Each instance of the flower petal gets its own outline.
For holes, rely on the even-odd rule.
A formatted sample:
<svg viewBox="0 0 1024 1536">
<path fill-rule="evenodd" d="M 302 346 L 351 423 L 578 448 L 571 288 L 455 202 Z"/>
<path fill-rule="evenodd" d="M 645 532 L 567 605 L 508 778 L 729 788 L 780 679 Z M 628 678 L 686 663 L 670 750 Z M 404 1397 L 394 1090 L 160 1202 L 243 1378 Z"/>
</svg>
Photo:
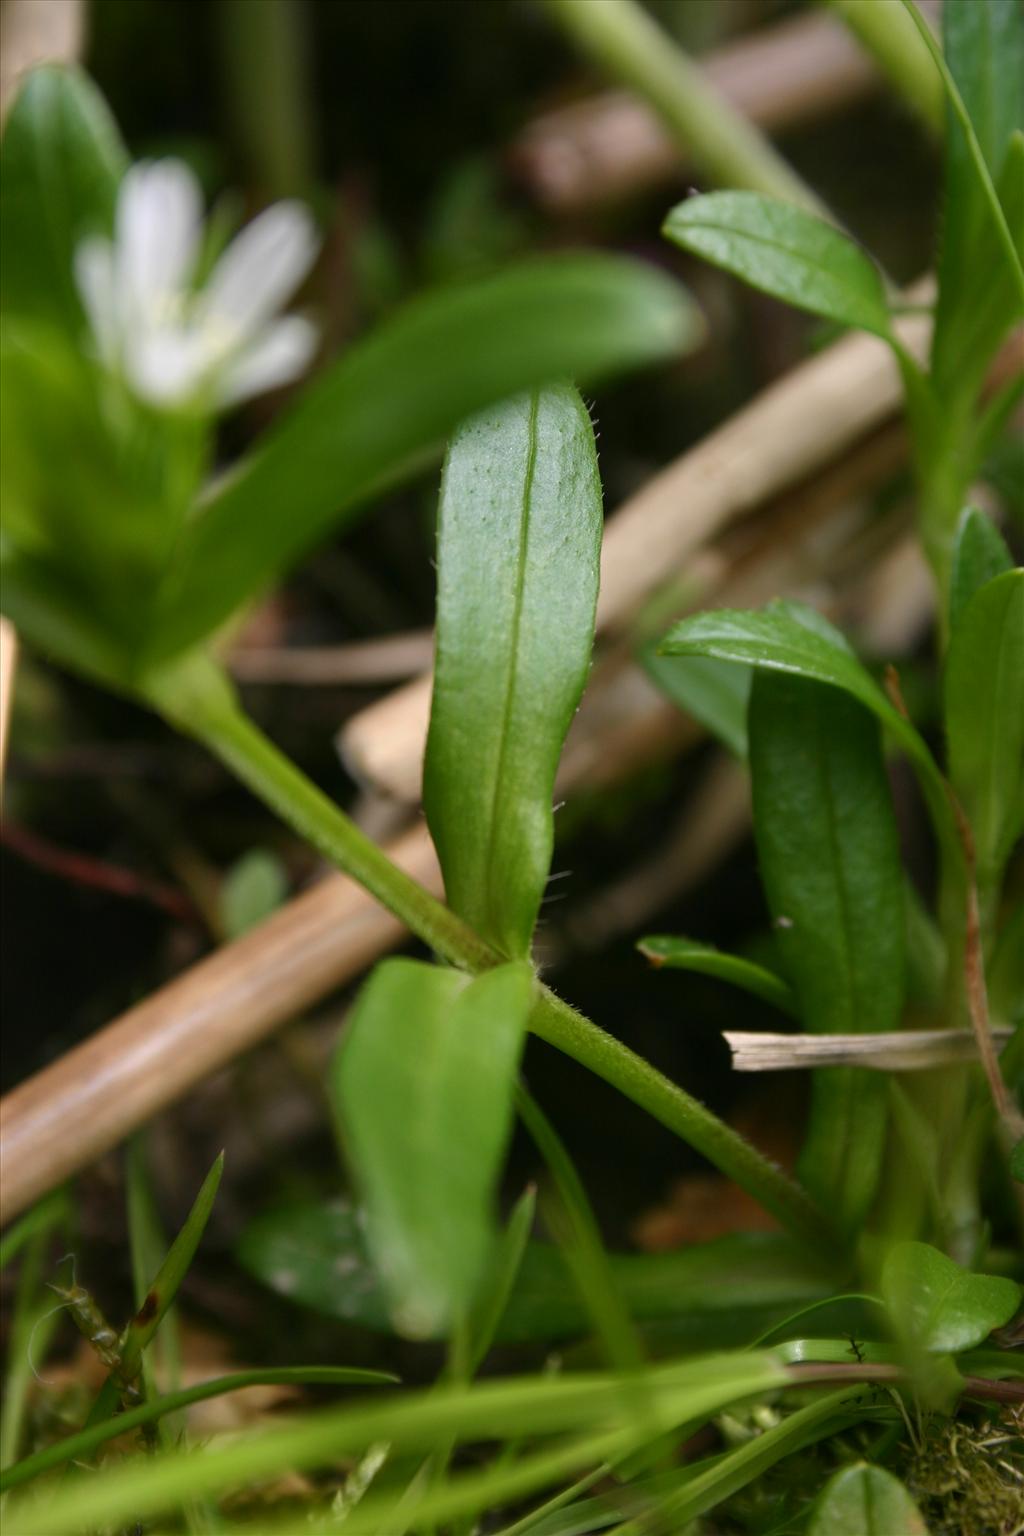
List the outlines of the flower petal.
<svg viewBox="0 0 1024 1536">
<path fill-rule="evenodd" d="M 185 162 L 167 159 L 155 162 L 141 162 L 131 167 L 122 181 L 118 199 L 116 241 L 120 298 L 134 324 L 159 322 L 167 317 L 168 302 L 180 298 L 191 275 L 199 245 L 203 202 L 197 180 Z"/>
<path fill-rule="evenodd" d="M 74 252 L 74 278 L 92 333 L 103 361 L 111 368 L 116 363 L 120 345 L 120 331 L 116 289 L 114 248 L 110 240 L 95 235 L 82 241 Z"/>
<path fill-rule="evenodd" d="M 281 309 L 310 270 L 320 244 L 310 214 L 303 204 L 291 200 L 273 204 L 240 232 L 220 258 L 199 300 L 198 310 L 201 319 L 220 328 L 229 328 L 239 341 L 252 336 Z"/>
<path fill-rule="evenodd" d="M 318 342 L 318 333 L 312 323 L 300 316 L 289 316 L 268 327 L 257 341 L 235 358 L 220 375 L 217 393 L 218 404 L 226 408 L 250 397 L 289 382 L 303 373 L 314 355 Z"/>
<path fill-rule="evenodd" d="M 169 406 L 183 403 L 198 394 L 209 372 L 209 355 L 201 334 L 176 328 L 135 331 L 126 338 L 124 369 L 130 385 L 139 396 L 157 406 Z"/>
</svg>

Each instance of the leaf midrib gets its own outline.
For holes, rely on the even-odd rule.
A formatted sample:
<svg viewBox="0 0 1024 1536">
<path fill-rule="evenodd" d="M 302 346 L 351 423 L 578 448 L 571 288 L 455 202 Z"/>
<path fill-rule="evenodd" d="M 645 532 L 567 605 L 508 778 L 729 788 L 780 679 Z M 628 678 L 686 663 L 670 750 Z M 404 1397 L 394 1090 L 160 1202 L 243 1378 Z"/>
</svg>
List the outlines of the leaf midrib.
<svg viewBox="0 0 1024 1536">
<path fill-rule="evenodd" d="M 523 485 L 516 554 L 516 575 L 508 659 L 504 680 L 497 763 L 495 768 L 488 821 L 486 851 L 484 868 L 486 881 L 485 903 L 489 930 L 494 938 L 497 892 L 494 880 L 495 845 L 497 841 L 498 809 L 502 799 L 510 752 L 511 725 L 518 674 L 519 645 L 526 586 L 526 555 L 528 543 L 531 498 L 536 466 L 540 391 L 531 391 L 527 456 Z"/>
</svg>

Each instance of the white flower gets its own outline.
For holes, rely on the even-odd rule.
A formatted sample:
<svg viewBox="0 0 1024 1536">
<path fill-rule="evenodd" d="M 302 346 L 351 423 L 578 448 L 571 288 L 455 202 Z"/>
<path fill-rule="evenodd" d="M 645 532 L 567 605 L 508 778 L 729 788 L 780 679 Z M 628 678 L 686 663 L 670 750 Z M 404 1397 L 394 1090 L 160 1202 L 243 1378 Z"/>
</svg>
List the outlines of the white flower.
<svg viewBox="0 0 1024 1536">
<path fill-rule="evenodd" d="M 191 286 L 202 237 L 202 200 L 196 178 L 183 162 L 170 159 L 136 164 L 125 175 L 118 194 L 114 240 L 91 236 L 75 252 L 75 278 L 100 356 L 108 367 L 121 374 L 134 392 L 156 406 L 171 407 L 194 402 L 209 409 L 226 407 L 295 378 L 305 370 L 316 348 L 316 329 L 302 316 L 275 317 L 305 277 L 317 253 L 318 243 L 311 217 L 303 205 L 290 201 L 273 204 L 240 232 L 219 259 L 203 288 Z"/>
</svg>

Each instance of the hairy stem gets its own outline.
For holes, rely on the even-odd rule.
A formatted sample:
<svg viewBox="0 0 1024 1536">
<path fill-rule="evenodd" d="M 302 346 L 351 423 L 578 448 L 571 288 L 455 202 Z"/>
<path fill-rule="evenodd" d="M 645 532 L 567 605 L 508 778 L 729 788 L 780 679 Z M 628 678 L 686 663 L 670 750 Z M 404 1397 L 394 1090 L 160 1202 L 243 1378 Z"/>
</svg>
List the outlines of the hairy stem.
<svg viewBox="0 0 1024 1536">
<path fill-rule="evenodd" d="M 146 699 L 179 729 L 199 740 L 266 804 L 341 870 L 354 878 L 440 956 L 453 965 L 480 973 L 503 959 L 451 911 L 399 868 L 263 734 L 242 710 L 226 677 L 208 659 L 194 657 L 146 682 Z M 532 1031 L 602 1077 L 688 1143 L 764 1205 L 800 1240 L 833 1248 L 837 1239 L 831 1225 L 796 1184 L 710 1111 L 626 1047 L 544 988 L 530 1021 Z"/>
</svg>

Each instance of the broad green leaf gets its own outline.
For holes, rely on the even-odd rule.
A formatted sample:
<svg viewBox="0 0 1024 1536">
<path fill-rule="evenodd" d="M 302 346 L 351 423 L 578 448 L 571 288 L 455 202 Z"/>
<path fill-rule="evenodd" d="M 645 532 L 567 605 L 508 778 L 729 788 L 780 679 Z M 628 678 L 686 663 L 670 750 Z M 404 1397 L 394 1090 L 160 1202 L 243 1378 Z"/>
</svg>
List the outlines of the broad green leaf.
<svg viewBox="0 0 1024 1536">
<path fill-rule="evenodd" d="M 945 716 L 950 778 L 970 821 L 975 841 L 981 887 L 995 881 L 1024 823 L 1024 570 L 1016 569 L 998 576 L 975 593 L 965 608 L 947 654 L 945 681 Z"/>
<path fill-rule="evenodd" d="M 1003 538 L 989 517 L 977 508 L 966 508 L 960 518 L 953 549 L 950 597 L 950 630 L 954 633 L 970 600 L 979 589 L 997 576 L 1013 568 L 1013 560 Z"/>
<path fill-rule="evenodd" d="M 904 899 L 898 837 L 877 723 L 859 704 L 844 693 L 806 678 L 759 672 L 752 687 L 749 723 L 754 824 L 762 878 L 784 968 L 793 986 L 804 1027 L 814 1032 L 845 1033 L 894 1030 L 899 1026 L 904 984 Z M 875 1193 L 884 1145 L 886 1106 L 884 1078 L 862 1069 L 836 1068 L 815 1075 L 810 1125 L 800 1167 L 804 1182 L 849 1232 L 864 1218 Z"/>
<path fill-rule="evenodd" d="M 187 1388 L 168 1393 L 49 1445 L 12 1466 L 0 1475 L 0 1492 L 15 1487 L 69 1461 L 82 1461 L 110 1440 L 120 1437 L 145 1424 L 156 1422 L 196 1403 L 258 1385 L 351 1386 L 396 1384 L 399 1379 L 391 1373 L 366 1369 L 318 1365 L 254 1369 L 202 1381 Z"/>
<path fill-rule="evenodd" d="M 517 392 L 563 376 L 587 383 L 677 354 L 696 343 L 701 325 L 686 292 L 662 274 L 636 261 L 599 253 L 537 260 L 490 277 L 429 294 L 417 300 L 330 366 L 242 463 L 205 498 L 182 548 L 180 563 L 170 575 L 154 643 L 155 660 L 187 646 L 222 623 L 238 606 L 256 596 L 368 499 L 420 470 L 439 453 L 448 434 L 471 413 Z"/>
<path fill-rule="evenodd" d="M 553 1472 L 554 1452 L 539 1456 L 532 1480 L 516 1465 L 503 1483 L 486 1472 L 487 1489 L 473 1488 L 468 1503 L 449 1484 L 418 1506 L 416 1514 L 438 1520 L 494 1508 L 511 1495 L 522 1496 L 576 1466 L 594 1466 L 611 1449 L 623 1450 L 692 1420 L 703 1422 L 730 1404 L 786 1386 L 786 1368 L 769 1353 L 740 1352 L 669 1364 L 638 1374 L 631 1383 L 649 1399 L 649 1413 L 638 1425 L 619 1373 L 542 1374 L 447 1389 L 431 1388 L 396 1396 L 377 1406 L 347 1405 L 285 1418 L 259 1432 L 209 1446 L 159 1453 L 111 1467 L 102 1476 L 76 1474 L 53 1495 L 19 1508 L 19 1536 L 75 1536 L 91 1526 L 124 1524 L 176 1505 L 184 1499 L 292 1471 L 328 1466 L 383 1440 L 401 1451 L 429 1451 L 450 1441 L 514 1440 L 591 1429 L 597 1431 Z M 378 1536 L 389 1522 L 368 1500 L 345 1519 L 351 1529 Z M 397 1494 L 386 1512 L 392 1517 Z"/>
<path fill-rule="evenodd" d="M 943 51 L 949 72 L 973 126 L 976 144 L 971 146 L 952 102 L 947 112 L 945 204 L 939 262 L 939 290 L 933 346 L 933 369 L 940 392 L 947 394 L 974 387 L 994 346 L 1020 309 L 1020 289 L 994 221 L 990 193 L 979 173 L 981 166 L 998 189 L 1010 236 L 1019 247 L 1024 206 L 1024 162 L 1019 157 L 1023 144 L 1011 150 L 1011 138 L 1024 124 L 1024 25 L 1017 0 L 949 0 L 943 7 Z M 974 280 L 981 271 L 987 274 L 983 285 Z"/>
<path fill-rule="evenodd" d="M 797 1016 L 797 1003 L 791 987 L 783 980 L 765 968 L 744 958 L 724 953 L 713 946 L 685 938 L 672 936 L 648 936 L 637 942 L 639 951 L 656 966 L 688 970 L 720 978 L 746 990 L 791 1016 Z"/>
<path fill-rule="evenodd" d="M 928 1536 L 928 1529 L 909 1492 L 899 1480 L 882 1467 L 859 1463 L 834 1473 L 816 1505 L 807 1536 Z"/>
<path fill-rule="evenodd" d="M 641 652 L 639 659 L 652 680 L 679 708 L 696 719 L 741 761 L 747 757 L 746 717 L 751 677 L 750 669 L 723 662 L 713 657 L 694 656 L 682 657 L 660 655 L 651 646 Z"/>
<path fill-rule="evenodd" d="M 362 991 L 332 1067 L 331 1090 L 339 1127 L 367 1208 L 369 1243 L 389 1295 L 392 1316 L 398 1330 L 416 1338 L 439 1334 L 466 1315 L 492 1250 L 494 1189 L 512 1125 L 514 1084 L 533 992 L 533 976 L 526 963 L 510 963 L 475 978 L 454 970 L 398 958 L 380 964 Z"/>
<path fill-rule="evenodd" d="M 982 1343 L 993 1330 L 1007 1323 L 1018 1309 L 1024 1296 L 1021 1286 L 1011 1279 L 968 1272 L 935 1248 L 922 1242 L 902 1242 L 893 1247 L 885 1260 L 881 1280 L 882 1293 L 898 1336 L 921 1352 L 944 1354 L 969 1350 Z"/>
<path fill-rule="evenodd" d="M 880 273 L 868 255 L 855 242 L 827 222 L 795 206 L 747 191 L 721 191 L 693 197 L 673 208 L 662 231 L 675 244 L 706 259 L 775 298 L 844 326 L 867 330 L 891 342 L 892 330 Z"/>
<path fill-rule="evenodd" d="M 424 769 L 424 807 L 443 870 L 448 904 L 498 950 L 517 957 L 527 954 L 549 871 L 553 837 L 553 785 L 561 747 L 588 674 L 596 604 L 602 523 L 600 482 L 590 416 L 571 386 L 552 386 L 500 403 L 471 418 L 456 432 L 445 462 L 438 522 L 438 593 L 434 690 Z"/>
<path fill-rule="evenodd" d="M 73 277 L 73 251 L 84 236 L 111 231 L 117 187 L 127 165 L 125 151 L 104 99 L 86 75 L 66 66 L 47 65 L 32 70 L 24 80 L 8 118 L 0 151 L 0 263 L 3 311 L 54 321 L 77 330 L 84 320 Z"/>
<path fill-rule="evenodd" d="M 789 1317 L 797 1308 L 826 1299 L 835 1288 L 830 1275 L 810 1262 L 792 1240 L 774 1232 L 728 1236 L 666 1254 L 608 1254 L 614 1285 L 637 1323 L 668 1322 L 677 1347 L 706 1348 L 748 1342 L 761 1330 Z M 391 1324 L 381 1281 L 367 1247 L 363 1221 L 351 1204 L 340 1202 L 289 1208 L 259 1217 L 244 1232 L 237 1254 L 242 1265 L 276 1293 L 322 1313 L 379 1331 L 390 1331 Z M 567 1339 L 587 1332 L 589 1321 L 560 1252 L 550 1244 L 530 1242 L 494 1338 L 501 1343 Z"/>
<path fill-rule="evenodd" d="M 873 712 L 908 755 L 918 774 L 940 839 L 953 858 L 959 858 L 956 829 L 946 797 L 942 777 L 923 739 L 887 698 L 856 657 L 843 636 L 819 614 L 799 603 L 775 601 L 762 610 L 719 610 L 697 614 L 673 626 L 659 647 L 665 655 L 705 655 L 748 664 L 759 670 L 792 674 L 822 682 L 848 693 Z"/>
</svg>

